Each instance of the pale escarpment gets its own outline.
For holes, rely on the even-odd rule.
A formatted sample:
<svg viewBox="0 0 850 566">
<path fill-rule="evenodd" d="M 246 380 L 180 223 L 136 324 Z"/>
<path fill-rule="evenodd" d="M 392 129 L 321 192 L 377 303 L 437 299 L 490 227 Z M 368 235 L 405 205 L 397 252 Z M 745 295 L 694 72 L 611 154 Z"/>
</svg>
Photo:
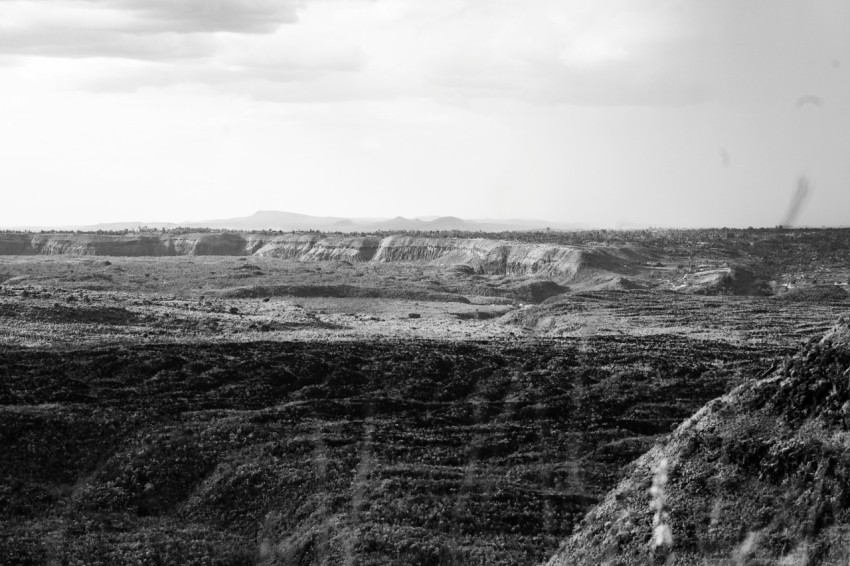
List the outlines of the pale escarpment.
<svg viewBox="0 0 850 566">
<path fill-rule="evenodd" d="M 167 255 L 211 255 L 234 256 L 251 255 L 250 246 L 256 242 L 238 233 L 214 233 L 212 234 L 193 234 L 167 239 L 167 246 L 175 252 Z"/>
<path fill-rule="evenodd" d="M 254 240 L 240 234 L 230 233 L 189 234 L 176 236 L 168 234 L 140 234 L 114 235 L 75 233 L 42 233 L 38 234 L 18 233 L 0 233 L 0 255 L 84 255 L 137 257 L 191 255 L 216 255 L 239 256 L 252 254 L 251 246 L 255 244 Z"/>
<path fill-rule="evenodd" d="M 176 235 L 166 233 L 114 235 L 74 233 L 36 234 L 20 233 L 0 233 L 0 255 L 53 255 L 57 254 L 135 257 L 193 255 L 247 256 L 252 255 L 307 262 L 328 261 L 391 263 L 404 262 L 437 265 L 467 265 L 476 272 L 488 274 L 537 274 L 572 279 L 587 271 L 599 270 L 628 273 L 641 255 L 632 249 L 624 250 L 513 242 L 505 240 L 395 236 L 380 237 L 330 236 L 314 234 L 200 233 Z"/>
<path fill-rule="evenodd" d="M 381 240 L 375 237 L 356 237 L 289 234 L 275 237 L 264 241 L 262 246 L 255 250 L 255 255 L 302 261 L 341 261 L 362 262 L 372 260 L 380 244 Z"/>
<path fill-rule="evenodd" d="M 150 235 L 118 236 L 87 234 L 37 234 L 32 237 L 31 244 L 31 254 L 46 255 L 102 255 L 125 256 L 155 256 L 170 255 L 167 244 L 158 236 Z"/>
</svg>

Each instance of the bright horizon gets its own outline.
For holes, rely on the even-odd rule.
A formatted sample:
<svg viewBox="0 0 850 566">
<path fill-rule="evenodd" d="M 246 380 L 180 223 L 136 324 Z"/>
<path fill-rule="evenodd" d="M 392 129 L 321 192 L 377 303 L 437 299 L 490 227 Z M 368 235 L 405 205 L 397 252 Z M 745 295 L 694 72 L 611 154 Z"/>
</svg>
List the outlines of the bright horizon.
<svg viewBox="0 0 850 566">
<path fill-rule="evenodd" d="M 614 225 L 594 225 L 583 223 L 558 222 L 543 218 L 462 218 L 451 215 L 433 215 L 382 217 L 340 217 L 325 215 L 303 215 L 315 218 L 333 218 L 343 221 L 353 221 L 354 231 L 405 230 L 409 228 L 380 228 L 380 223 L 398 219 L 429 222 L 437 219 L 458 218 L 469 223 L 471 228 L 477 230 L 475 223 L 485 226 L 504 225 L 504 229 L 512 231 L 535 231 L 544 229 L 557 231 L 610 230 L 695 230 L 785 228 L 805 230 L 812 229 L 843 229 L 850 228 L 850 224 L 822 225 L 815 225 L 798 222 L 784 225 L 780 223 L 768 226 L 688 225 L 658 225 L 624 222 Z M 128 230 L 133 231 L 140 229 L 159 230 L 161 226 L 167 230 L 177 228 L 210 228 L 215 230 L 236 231 L 277 230 L 282 228 L 274 226 L 252 228 L 248 227 L 232 227 L 202 223 L 226 220 L 239 220 L 253 216 L 249 214 L 242 217 L 222 218 L 184 219 L 177 221 L 162 221 L 155 219 L 125 219 L 84 224 L 52 224 L 0 225 L 0 230 L 5 230 L 29 232 L 35 231 L 96 230 Z M 281 229 L 300 231 L 311 229 L 322 231 L 336 231 L 332 225 L 318 224 L 311 227 L 294 227 Z M 293 211 L 254 211 L 258 212 L 278 212 L 289 214 Z"/>
<path fill-rule="evenodd" d="M 1 226 L 85 225 L 125 221 L 175 222 L 249 216 L 259 209 L 348 218 L 455 216 L 467 219 L 530 218 L 603 227 L 633 224 L 666 227 L 771 227 L 783 222 L 802 176 L 811 188 L 795 224 L 811 226 L 850 225 L 850 71 L 850 5 L 842 0 L 790 1 L 606 0 L 592 3 L 552 0 L 477 2 L 470 0 L 186 0 L 179 2 L 128 0 L 6 0 L 0 4 L 0 148 Z"/>
</svg>

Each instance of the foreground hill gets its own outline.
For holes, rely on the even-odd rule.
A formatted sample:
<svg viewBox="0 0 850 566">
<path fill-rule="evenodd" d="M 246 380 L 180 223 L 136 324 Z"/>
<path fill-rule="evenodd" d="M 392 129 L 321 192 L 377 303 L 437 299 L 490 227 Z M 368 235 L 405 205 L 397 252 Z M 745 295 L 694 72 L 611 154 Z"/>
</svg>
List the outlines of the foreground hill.
<svg viewBox="0 0 850 566">
<path fill-rule="evenodd" d="M 549 562 L 549 566 L 612 564 L 625 566 L 661 563 L 678 565 L 721 564 L 845 565 L 850 558 L 850 343 L 850 325 L 846 319 L 821 339 L 809 341 L 797 354 L 777 363 L 775 370 L 759 381 L 749 382 L 703 408 L 684 424 L 663 444 L 653 448 L 632 466 L 632 472 L 582 522 L 580 527 Z"/>
<path fill-rule="evenodd" d="M 67 350 L 2 350 L 0 363 L 0 562 L 6 566 L 29 564 L 402 564 L 535 564 L 551 554 L 587 510 L 621 478 L 620 469 L 705 402 L 721 394 L 763 365 L 762 349 L 668 336 L 649 338 L 614 337 L 542 342 L 463 342 L 393 341 L 158 345 Z"/>
</svg>

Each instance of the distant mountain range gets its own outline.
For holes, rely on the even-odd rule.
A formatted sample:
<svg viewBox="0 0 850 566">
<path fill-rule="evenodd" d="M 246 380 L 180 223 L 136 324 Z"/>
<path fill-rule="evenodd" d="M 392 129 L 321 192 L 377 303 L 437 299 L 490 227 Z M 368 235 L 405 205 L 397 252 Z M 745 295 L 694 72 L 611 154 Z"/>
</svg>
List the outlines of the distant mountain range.
<svg viewBox="0 0 850 566">
<path fill-rule="evenodd" d="M 403 231 L 486 231 L 490 232 L 552 229 L 559 230 L 573 230 L 588 229 L 588 225 L 577 223 L 570 224 L 549 222 L 544 220 L 512 219 L 503 220 L 489 219 L 468 220 L 452 216 L 419 218 L 407 218 L 399 216 L 391 219 L 326 217 L 315 216 L 279 211 L 258 211 L 250 216 L 175 223 L 138 221 L 105 223 L 83 226 L 72 226 L 52 227 L 55 229 L 69 229 L 90 231 L 134 229 L 141 226 L 152 228 L 167 228 L 185 227 L 245 230 L 274 230 L 295 231 L 310 230 L 350 232 Z M 46 229 L 50 227 L 25 227 L 32 229 Z"/>
</svg>

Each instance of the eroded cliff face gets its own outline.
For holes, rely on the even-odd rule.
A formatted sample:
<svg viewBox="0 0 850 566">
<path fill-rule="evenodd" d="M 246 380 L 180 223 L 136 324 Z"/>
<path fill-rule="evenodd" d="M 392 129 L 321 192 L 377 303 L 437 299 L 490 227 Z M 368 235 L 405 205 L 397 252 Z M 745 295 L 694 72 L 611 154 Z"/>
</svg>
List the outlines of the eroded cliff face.
<svg viewBox="0 0 850 566">
<path fill-rule="evenodd" d="M 198 233 L 175 236 L 170 234 L 131 234 L 125 235 L 0 233 L 0 255 L 64 254 L 110 256 L 150 256 L 205 255 L 240 256 L 253 255 L 308 262 L 321 261 L 373 262 L 382 263 L 409 262 L 442 265 L 467 265 L 479 273 L 494 274 L 541 274 L 569 278 L 575 277 L 583 270 L 627 271 L 632 261 L 615 251 L 541 244 L 521 243 L 502 240 L 397 236 L 378 237 L 328 236 L 317 234 L 288 234 L 276 235 L 233 233 Z"/>
<path fill-rule="evenodd" d="M 165 241 L 170 253 L 166 255 L 211 255 L 234 256 L 244 256 L 252 253 L 249 249 L 249 238 L 241 234 L 235 233 L 212 233 L 208 234 L 191 234 L 183 236 L 172 237 L 166 236 Z"/>
<path fill-rule="evenodd" d="M 469 265 L 482 274 L 505 273 L 532 274 L 537 273 L 573 277 L 594 253 L 581 248 L 551 245 L 518 243 L 501 240 L 475 239 L 440 239 L 399 236 L 389 236 L 381 241 L 374 259 L 381 262 L 425 262 L 450 265 L 461 264 Z"/>
<path fill-rule="evenodd" d="M 292 234 L 274 237 L 267 241 L 255 251 L 256 255 L 303 261 L 347 261 L 356 262 L 371 261 L 379 247 L 381 240 L 375 237 L 358 237 L 307 235 Z"/>
<path fill-rule="evenodd" d="M 33 235 L 26 233 L 4 233 L 0 235 L 0 255 L 33 255 L 37 253 L 32 245 L 33 241 Z"/>
<path fill-rule="evenodd" d="M 102 255 L 125 256 L 156 256 L 169 255 L 167 247 L 159 236 L 151 235 L 132 235 L 122 236 L 87 234 L 70 234 L 36 234 L 32 236 L 31 247 L 34 254 L 49 255 L 65 254 L 70 255 Z"/>
<path fill-rule="evenodd" d="M 196 255 L 217 255 L 234 256 L 249 255 L 256 250 L 256 238 L 247 237 L 241 234 L 218 233 L 202 234 L 191 234 L 178 236 L 149 234 L 109 235 L 77 233 L 51 234 L 5 233 L 0 235 L 0 255 L 86 255 L 140 257 L 151 256 Z"/>
</svg>

